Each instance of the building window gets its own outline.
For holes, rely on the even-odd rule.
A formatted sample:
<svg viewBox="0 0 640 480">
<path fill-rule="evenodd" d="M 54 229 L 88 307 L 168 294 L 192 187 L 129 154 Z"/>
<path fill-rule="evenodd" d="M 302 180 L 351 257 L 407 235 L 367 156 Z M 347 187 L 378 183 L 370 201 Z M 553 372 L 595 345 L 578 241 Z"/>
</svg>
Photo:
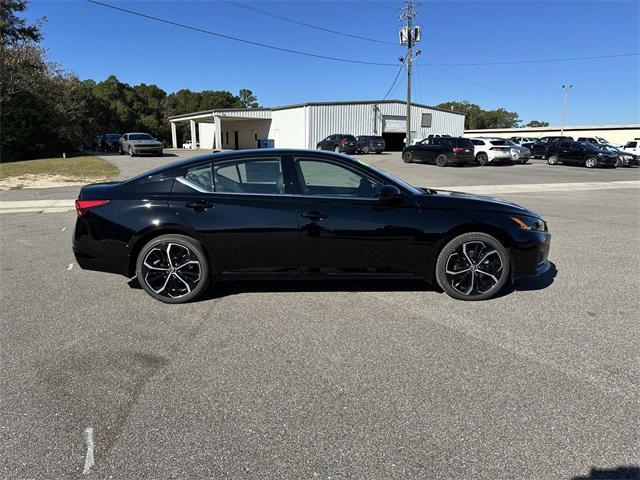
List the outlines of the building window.
<svg viewBox="0 0 640 480">
<path fill-rule="evenodd" d="M 229 133 L 228 131 L 224 133 L 226 133 L 226 140 L 225 142 L 228 146 L 229 142 Z"/>
<path fill-rule="evenodd" d="M 258 136 L 257 133 L 254 133 L 254 137 L 256 141 L 258 140 Z"/>
<path fill-rule="evenodd" d="M 421 123 L 421 127 L 430 128 L 432 124 L 432 114 L 430 113 L 424 113 L 422 114 Z"/>
</svg>

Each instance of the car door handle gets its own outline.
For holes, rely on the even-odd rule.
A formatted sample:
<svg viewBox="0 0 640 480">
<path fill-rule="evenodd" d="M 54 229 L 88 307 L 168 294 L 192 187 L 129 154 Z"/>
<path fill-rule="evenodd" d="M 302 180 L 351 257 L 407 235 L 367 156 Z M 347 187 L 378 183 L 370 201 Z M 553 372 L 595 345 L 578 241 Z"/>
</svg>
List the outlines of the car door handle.
<svg viewBox="0 0 640 480">
<path fill-rule="evenodd" d="M 215 206 L 214 204 L 204 200 L 200 200 L 198 201 L 190 202 L 186 203 L 186 207 L 189 208 L 196 210 L 204 210 L 209 208 L 213 208 Z"/>
<path fill-rule="evenodd" d="M 301 213 L 301 216 L 312 220 L 322 220 L 328 218 L 328 215 L 322 213 L 317 211 L 312 211 L 308 212 L 305 212 Z"/>
</svg>

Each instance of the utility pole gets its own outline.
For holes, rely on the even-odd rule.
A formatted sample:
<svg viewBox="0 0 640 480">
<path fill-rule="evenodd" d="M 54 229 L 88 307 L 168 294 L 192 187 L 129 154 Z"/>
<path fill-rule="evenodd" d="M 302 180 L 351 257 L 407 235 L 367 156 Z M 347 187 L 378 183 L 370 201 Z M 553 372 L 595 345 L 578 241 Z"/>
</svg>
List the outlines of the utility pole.
<svg viewBox="0 0 640 480">
<path fill-rule="evenodd" d="M 412 71 L 412 60 L 421 53 L 418 49 L 413 57 L 413 50 L 414 44 L 419 42 L 421 38 L 421 28 L 413 26 L 413 20 L 416 15 L 415 7 L 419 6 L 418 4 L 414 5 L 411 0 L 407 0 L 404 8 L 404 12 L 400 15 L 400 20 L 406 20 L 406 24 L 400 32 L 400 43 L 407 46 L 406 64 L 407 66 L 407 93 L 406 116 L 406 132 L 405 145 L 408 146 L 411 144 L 411 93 Z"/>
<path fill-rule="evenodd" d="M 563 136 L 566 112 L 568 99 L 569 90 L 571 89 L 573 85 L 569 84 L 570 85 L 562 85 L 563 93 L 563 101 L 561 117 L 561 136 Z"/>
</svg>

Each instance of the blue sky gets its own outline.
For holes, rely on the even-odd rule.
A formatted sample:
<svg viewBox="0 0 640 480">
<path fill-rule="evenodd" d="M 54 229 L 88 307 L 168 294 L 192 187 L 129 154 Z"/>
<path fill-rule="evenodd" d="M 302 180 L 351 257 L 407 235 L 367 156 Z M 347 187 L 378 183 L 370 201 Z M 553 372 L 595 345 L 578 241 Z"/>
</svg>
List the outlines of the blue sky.
<svg viewBox="0 0 640 480">
<path fill-rule="evenodd" d="M 169 92 L 181 89 L 225 89 L 236 93 L 241 87 L 253 90 L 262 105 L 271 106 L 308 101 L 366 99 L 383 98 L 398 71 L 396 66 L 367 66 L 314 59 L 255 47 L 139 18 L 82 1 L 57 1 L 31 0 L 26 14 L 29 19 L 46 16 L 44 45 L 49 51 L 49 58 L 84 79 L 102 80 L 111 74 L 128 83 L 154 83 Z M 434 64 L 486 62 L 605 55 L 640 51 L 639 36 L 640 2 L 634 1 L 463 1 L 423 1 L 416 22 L 423 27 L 422 57 Z M 413 101 L 432 105 L 449 100 L 468 100 L 485 108 L 503 107 L 519 113 L 524 122 L 536 119 L 559 123 L 563 83 L 572 83 L 566 124 L 640 123 L 640 101 L 639 56 L 585 61 L 489 66 L 441 66 L 448 71 L 476 83 L 467 82 L 418 62 L 414 70 Z M 128 1 L 102 0 L 121 7 L 233 36 L 316 54 L 393 64 L 403 52 L 402 47 L 351 39 L 287 23 L 219 1 Z M 400 21 L 391 6 L 398 6 L 400 1 L 306 1 L 246 1 L 249 5 L 281 15 L 347 33 L 395 42 Z M 402 76 L 389 98 L 404 98 L 407 78 Z"/>
</svg>

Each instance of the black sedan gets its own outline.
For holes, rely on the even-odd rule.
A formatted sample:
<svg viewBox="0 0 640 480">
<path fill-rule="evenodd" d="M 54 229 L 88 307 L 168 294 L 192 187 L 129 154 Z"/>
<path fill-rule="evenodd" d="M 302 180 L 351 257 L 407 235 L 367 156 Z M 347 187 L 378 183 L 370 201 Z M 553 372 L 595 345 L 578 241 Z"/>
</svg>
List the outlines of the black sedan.
<svg viewBox="0 0 640 480">
<path fill-rule="evenodd" d="M 550 238 L 546 223 L 534 212 L 506 201 L 454 192 L 419 189 L 346 155 L 317 151 L 276 149 L 239 151 L 204 155 L 168 165 L 123 182 L 83 186 L 75 205 L 78 214 L 73 243 L 75 257 L 82 268 L 120 274 L 130 278 L 136 276 L 141 286 L 153 297 L 166 303 L 182 303 L 196 298 L 213 280 L 367 278 L 403 279 L 417 278 L 436 283 L 452 297 L 465 300 L 482 300 L 496 295 L 506 283 L 518 277 L 537 275 L 547 269 Z"/>
</svg>

